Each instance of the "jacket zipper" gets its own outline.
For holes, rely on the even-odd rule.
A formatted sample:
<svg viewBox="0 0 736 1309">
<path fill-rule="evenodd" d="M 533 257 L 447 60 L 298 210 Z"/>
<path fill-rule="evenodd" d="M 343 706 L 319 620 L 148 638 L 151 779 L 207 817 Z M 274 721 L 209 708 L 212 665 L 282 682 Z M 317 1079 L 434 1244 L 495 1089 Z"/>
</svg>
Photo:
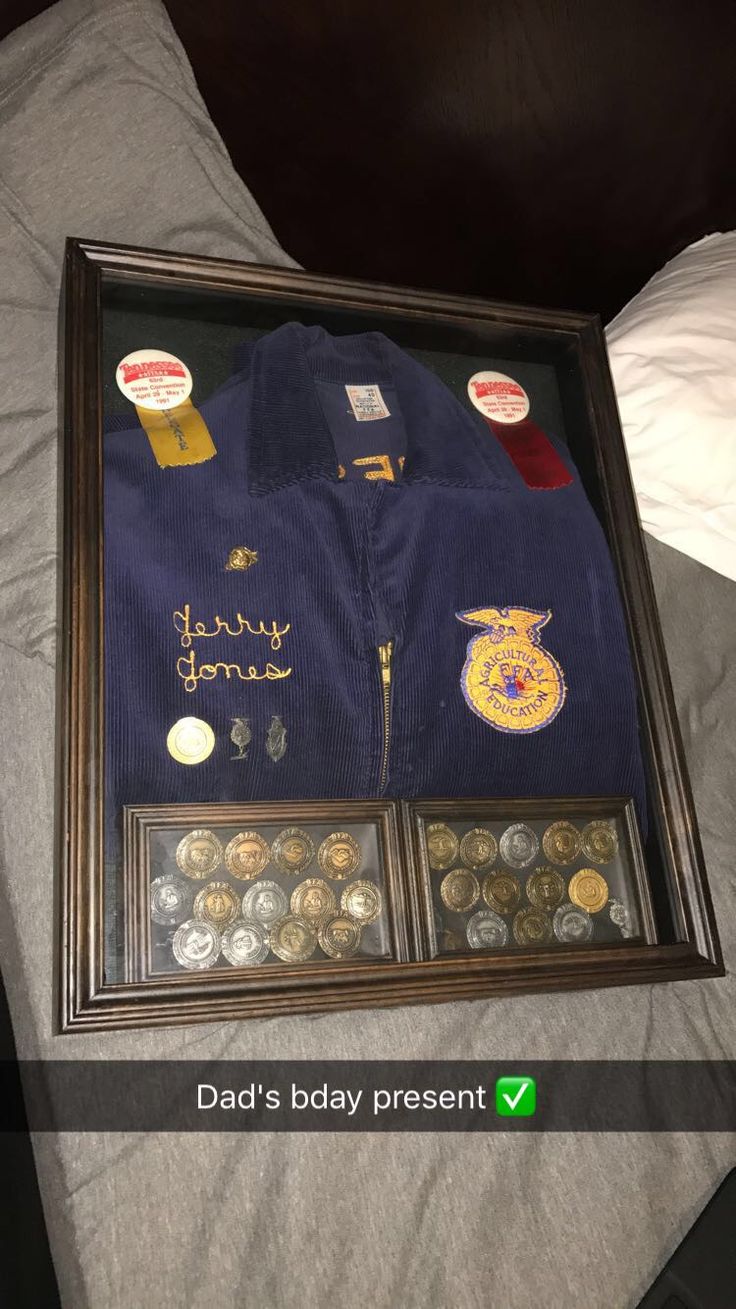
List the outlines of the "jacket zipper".
<svg viewBox="0 0 736 1309">
<path fill-rule="evenodd" d="M 379 791 L 383 793 L 388 779 L 388 772 L 391 728 L 391 701 L 392 657 L 394 645 L 393 639 L 378 646 L 378 651 L 381 681 L 383 720 L 383 745 L 381 765 L 379 780 Z"/>
</svg>

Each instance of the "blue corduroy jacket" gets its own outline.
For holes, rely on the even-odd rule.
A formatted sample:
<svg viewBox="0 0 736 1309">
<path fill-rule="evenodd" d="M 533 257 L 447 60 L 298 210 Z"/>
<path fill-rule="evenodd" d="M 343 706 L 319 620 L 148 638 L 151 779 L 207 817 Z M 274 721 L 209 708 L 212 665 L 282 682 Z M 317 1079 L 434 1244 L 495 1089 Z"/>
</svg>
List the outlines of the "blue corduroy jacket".
<svg viewBox="0 0 736 1309">
<path fill-rule="evenodd" d="M 482 417 L 465 409 L 439 379 L 379 333 L 332 338 L 320 328 L 288 324 L 244 349 L 242 370 L 200 407 L 218 455 L 199 465 L 161 469 L 137 420 L 113 422 L 104 439 L 106 760 L 108 802 L 116 813 L 122 804 L 339 797 L 633 795 L 644 817 L 644 786 L 632 666 L 617 585 L 606 542 L 565 446 L 556 446 L 573 479 L 555 490 L 530 490 Z M 197 766 L 179 764 L 166 747 L 170 727 L 187 715 L 203 720 L 214 730 L 215 749 Z M 388 416 L 358 420 L 345 392 L 348 385 L 377 387 Z M 286 729 L 286 750 L 275 761 L 265 747 L 274 718 Z M 247 718 L 252 738 L 242 759 L 230 735 L 235 718 Z M 227 566 L 240 546 L 258 555 L 247 569 Z M 384 468 L 395 478 L 367 476 Z"/>
</svg>

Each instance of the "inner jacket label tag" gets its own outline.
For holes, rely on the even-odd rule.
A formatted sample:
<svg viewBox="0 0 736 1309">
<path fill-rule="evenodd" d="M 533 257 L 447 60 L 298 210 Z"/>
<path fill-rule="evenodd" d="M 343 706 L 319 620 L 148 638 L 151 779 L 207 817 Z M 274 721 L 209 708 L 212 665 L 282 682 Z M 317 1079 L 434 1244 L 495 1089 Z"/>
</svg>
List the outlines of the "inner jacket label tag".
<svg viewBox="0 0 736 1309">
<path fill-rule="evenodd" d="M 346 385 L 345 389 L 356 421 L 373 421 L 390 417 L 390 412 L 384 400 L 379 386 L 375 384 L 367 384 L 365 385 Z"/>
</svg>

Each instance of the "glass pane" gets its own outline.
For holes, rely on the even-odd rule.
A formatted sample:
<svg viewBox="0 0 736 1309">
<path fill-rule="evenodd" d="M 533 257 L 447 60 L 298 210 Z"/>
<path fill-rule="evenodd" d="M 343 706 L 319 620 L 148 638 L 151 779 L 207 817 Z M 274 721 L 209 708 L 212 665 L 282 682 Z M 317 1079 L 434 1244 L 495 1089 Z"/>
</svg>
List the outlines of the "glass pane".
<svg viewBox="0 0 736 1309">
<path fill-rule="evenodd" d="M 625 626 L 611 560 L 600 526 L 601 502 L 577 357 L 564 333 L 468 319 L 451 322 L 254 293 L 229 293 L 104 278 L 102 335 L 105 778 L 105 977 L 112 983 L 126 978 L 124 810 L 127 806 L 434 796 L 635 794 L 650 869 L 662 863 L 648 802 Z M 557 476 L 571 453 L 577 468 L 559 490 L 537 490 L 514 470 L 510 439 L 490 426 L 469 395 L 469 379 L 479 373 L 509 377 L 530 404 L 528 476 Z M 503 641 L 491 618 L 498 605 L 512 605 L 523 658 L 503 661 L 496 719 L 484 708 L 471 641 Z M 243 891 L 222 860 L 207 881 L 224 883 L 196 902 L 180 881 L 161 882 L 162 913 L 173 898 L 200 923 L 207 912 L 244 916 Z M 173 941 L 184 924 L 152 921 L 154 970 L 181 969 Z M 185 830 L 151 848 L 151 880 L 181 876 L 175 854 Z M 511 725 L 536 676 L 544 683 L 525 750 Z M 360 954 L 382 959 L 388 947 L 380 915 L 361 934 Z M 291 877 L 270 860 L 257 877 L 273 883 L 293 915 Z M 445 933 L 468 933 L 436 891 Z M 257 932 L 240 927 L 240 951 L 261 955 Z M 210 966 L 230 967 L 233 930 Z M 192 928 L 192 951 L 204 950 L 209 930 Z M 390 363 L 379 376 L 365 375 L 366 358 Z M 543 635 L 521 628 L 528 618 L 545 625 Z M 272 851 L 278 829 L 259 833 Z M 224 851 L 238 831 L 216 835 Z M 378 872 L 368 849 L 366 881 Z M 494 912 L 480 892 L 475 911 Z M 271 950 L 262 963 L 289 963 Z M 623 886 L 609 893 L 628 908 Z M 310 959 L 329 958 L 317 941 Z M 555 749 L 537 748 L 555 732 Z M 316 849 L 330 832 L 314 831 Z"/>
<path fill-rule="evenodd" d="M 573 813 L 561 819 L 545 813 L 513 821 L 513 815 L 490 817 L 480 807 L 476 814 L 458 821 L 451 815 L 421 821 L 422 857 L 430 892 L 436 953 L 447 954 L 563 946 L 593 946 L 651 939 L 651 921 L 642 873 L 641 850 L 622 812 Z"/>
<path fill-rule="evenodd" d="M 144 972 L 151 976 L 173 972 L 234 968 L 388 958 L 391 952 L 386 889 L 376 828 L 373 824 L 284 823 L 283 819 L 252 826 L 213 824 L 206 828 L 174 827 L 149 831 L 147 856 L 148 928 Z"/>
</svg>

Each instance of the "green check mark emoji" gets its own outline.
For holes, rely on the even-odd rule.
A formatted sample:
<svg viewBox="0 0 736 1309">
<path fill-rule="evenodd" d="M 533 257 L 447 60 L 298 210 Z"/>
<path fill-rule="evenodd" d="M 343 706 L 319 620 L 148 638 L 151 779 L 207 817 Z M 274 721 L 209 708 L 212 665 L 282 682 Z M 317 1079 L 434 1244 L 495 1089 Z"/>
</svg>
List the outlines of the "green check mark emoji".
<svg viewBox="0 0 736 1309">
<path fill-rule="evenodd" d="M 511 1117 L 525 1117 L 534 1115 L 536 1108 L 536 1083 L 533 1078 L 526 1076 L 500 1077 L 496 1083 L 495 1091 L 496 1111 L 500 1116 Z"/>
</svg>

